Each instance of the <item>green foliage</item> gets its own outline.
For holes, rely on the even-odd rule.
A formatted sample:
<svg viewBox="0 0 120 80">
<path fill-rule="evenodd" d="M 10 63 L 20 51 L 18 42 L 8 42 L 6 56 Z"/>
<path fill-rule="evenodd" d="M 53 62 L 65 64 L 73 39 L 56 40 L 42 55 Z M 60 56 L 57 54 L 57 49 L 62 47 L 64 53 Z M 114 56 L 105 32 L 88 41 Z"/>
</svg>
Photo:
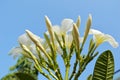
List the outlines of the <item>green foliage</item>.
<svg viewBox="0 0 120 80">
<path fill-rule="evenodd" d="M 110 50 L 106 50 L 108 51 L 103 52 L 98 58 L 96 62 L 93 75 L 93 79 L 91 80 L 113 80 L 114 68 L 114 59 L 111 51 Z"/>
<path fill-rule="evenodd" d="M 16 73 L 11 73 L 7 75 L 0 80 L 19 80 L 19 78 L 14 74 Z"/>
<path fill-rule="evenodd" d="M 16 73 L 15 75 L 21 80 L 36 80 L 32 75 L 25 73 Z"/>
<path fill-rule="evenodd" d="M 15 73 L 9 74 L 1 79 L 2 80 L 37 80 L 31 75 L 26 73 L 22 73 L 18 72 L 19 73 Z"/>
<path fill-rule="evenodd" d="M 33 63 L 28 60 L 28 59 L 23 56 L 19 58 L 16 65 L 12 66 L 10 69 L 11 71 L 15 71 L 10 73 L 9 74 L 2 78 L 1 80 L 37 80 L 38 72 L 36 68 L 35 70 L 35 66 L 34 68 Z"/>
</svg>

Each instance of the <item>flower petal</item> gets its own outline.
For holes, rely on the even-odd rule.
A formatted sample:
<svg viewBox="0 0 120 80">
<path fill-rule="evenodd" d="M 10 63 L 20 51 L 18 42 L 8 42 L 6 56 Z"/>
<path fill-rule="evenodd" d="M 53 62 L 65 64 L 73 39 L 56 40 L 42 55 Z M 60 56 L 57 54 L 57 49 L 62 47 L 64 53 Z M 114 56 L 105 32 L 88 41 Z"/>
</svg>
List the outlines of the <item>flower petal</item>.
<svg viewBox="0 0 120 80">
<path fill-rule="evenodd" d="M 89 34 L 103 34 L 103 33 L 99 31 L 94 29 L 90 29 Z"/>
<path fill-rule="evenodd" d="M 52 27 L 52 30 L 58 35 L 62 34 L 61 33 L 61 30 L 59 26 L 57 25 L 56 25 Z"/>
<path fill-rule="evenodd" d="M 26 33 L 22 34 L 20 37 L 19 35 L 18 42 L 27 46 L 30 46 L 32 42 L 29 37 L 28 37 Z"/>
<path fill-rule="evenodd" d="M 93 34 L 93 37 L 96 43 L 96 46 L 98 46 L 104 42 L 109 42 L 111 46 L 115 48 L 118 47 L 119 44 L 118 43 L 111 35 L 105 34 L 99 31 L 94 29 L 90 29 L 89 34 Z"/>
<path fill-rule="evenodd" d="M 14 47 L 16 48 L 12 48 L 9 53 L 11 56 L 12 54 L 14 58 L 18 57 L 23 51 L 20 47 Z"/>
<path fill-rule="evenodd" d="M 64 32 L 72 31 L 73 25 L 73 20 L 71 19 L 64 19 L 61 24 L 61 30 Z"/>
<path fill-rule="evenodd" d="M 70 48 L 72 43 L 73 39 L 72 33 L 70 33 L 66 35 L 65 38 L 65 42 L 67 47 Z"/>
<path fill-rule="evenodd" d="M 105 37 L 105 40 L 103 41 L 108 41 L 112 47 L 117 48 L 119 45 L 117 41 L 110 35 L 107 34 L 103 37 Z"/>
</svg>

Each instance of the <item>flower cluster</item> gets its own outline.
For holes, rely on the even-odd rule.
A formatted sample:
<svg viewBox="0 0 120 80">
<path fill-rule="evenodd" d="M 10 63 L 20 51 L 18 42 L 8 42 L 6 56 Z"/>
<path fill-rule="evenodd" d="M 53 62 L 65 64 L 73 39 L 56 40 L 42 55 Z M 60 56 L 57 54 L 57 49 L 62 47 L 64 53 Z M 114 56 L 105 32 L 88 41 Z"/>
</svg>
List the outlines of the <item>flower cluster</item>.
<svg viewBox="0 0 120 80">
<path fill-rule="evenodd" d="M 76 22 L 75 22 L 71 19 L 64 19 L 59 27 L 59 25 L 53 25 L 47 16 L 45 16 L 45 20 L 48 31 L 47 30 L 44 34 L 44 39 L 43 39 L 36 35 L 31 32 L 32 31 L 26 30 L 26 33 L 25 33 L 18 38 L 18 43 L 19 41 L 20 46 L 13 48 L 10 52 L 10 54 L 14 55 L 15 57 L 19 55 L 20 54 L 22 54 L 28 58 L 32 59 L 34 61 L 35 65 L 35 66 L 41 74 L 43 74 L 46 78 L 50 79 L 50 77 L 46 74 L 43 72 L 42 68 L 46 69 L 52 77 L 58 80 L 62 80 L 62 76 L 60 72 L 59 66 L 56 60 L 56 57 L 59 53 L 63 59 L 66 69 L 66 71 L 65 80 L 68 80 L 70 65 L 71 65 L 70 62 L 71 58 L 74 53 L 76 54 L 76 60 L 73 71 L 69 79 L 72 79 L 73 77 L 74 76 L 76 80 L 80 74 L 80 72 L 79 71 L 84 68 L 97 54 L 97 53 L 93 55 L 94 52 L 97 47 L 104 42 L 109 42 L 114 48 L 118 47 L 118 44 L 113 37 L 107 34 L 105 34 L 99 31 L 94 29 L 89 29 L 91 28 L 92 18 L 90 14 L 89 16 L 86 25 L 86 29 L 83 37 L 81 37 L 79 31 L 80 21 L 81 21 L 79 16 Z M 91 35 L 92 33 L 93 37 L 90 42 L 90 46 L 87 54 L 86 57 L 81 56 L 81 53 L 85 43 L 89 34 Z M 77 66 L 78 62 L 80 64 L 79 67 L 81 67 L 82 65 L 83 68 L 79 68 L 78 72 L 74 75 L 74 71 L 76 71 Z M 54 72 L 53 74 L 51 71 L 52 69 Z M 86 64 L 85 62 L 86 60 Z"/>
<path fill-rule="evenodd" d="M 58 53 L 62 54 L 62 52 L 60 48 L 59 43 L 56 41 L 54 33 L 56 34 L 59 39 L 61 46 L 63 46 L 62 38 L 64 35 L 65 41 L 65 45 L 68 50 L 69 50 L 72 44 L 74 38 L 75 39 L 77 40 L 78 37 L 78 41 L 76 41 L 76 44 L 79 45 L 83 42 L 83 37 L 80 37 L 78 30 L 78 29 L 80 25 L 80 17 L 78 17 L 78 19 L 76 23 L 73 23 L 75 22 L 71 19 L 64 19 L 59 27 L 59 25 L 52 25 L 48 17 L 46 16 L 45 15 L 46 22 L 48 29 L 49 30 L 45 32 L 45 35 L 49 36 L 53 36 L 53 40 L 55 43 L 57 50 Z M 33 34 L 29 36 L 32 36 L 38 40 L 38 41 L 47 52 L 49 53 L 50 51 L 49 45 L 46 43 L 45 39 L 41 38 L 38 36 L 34 34 L 28 30 L 26 30 L 26 33 L 25 33 L 20 36 L 19 35 L 18 42 L 21 44 L 26 46 L 32 53 L 36 55 L 37 51 L 36 52 L 36 47 L 35 45 L 29 37 L 28 34 L 30 33 Z M 118 47 L 118 43 L 115 40 L 111 35 L 105 34 L 97 30 L 93 29 L 86 29 L 90 32 L 88 33 L 93 35 L 93 38 L 96 45 L 97 46 L 98 46 L 104 42 L 109 42 L 114 48 Z M 14 48 L 9 52 L 12 54 L 16 57 L 17 56 L 21 53 L 25 53 L 23 49 L 20 47 L 16 47 Z M 91 19 L 91 15 L 89 15 L 89 19 Z M 74 30 L 74 35 L 73 33 Z M 27 53 L 26 55 L 28 56 Z"/>
</svg>

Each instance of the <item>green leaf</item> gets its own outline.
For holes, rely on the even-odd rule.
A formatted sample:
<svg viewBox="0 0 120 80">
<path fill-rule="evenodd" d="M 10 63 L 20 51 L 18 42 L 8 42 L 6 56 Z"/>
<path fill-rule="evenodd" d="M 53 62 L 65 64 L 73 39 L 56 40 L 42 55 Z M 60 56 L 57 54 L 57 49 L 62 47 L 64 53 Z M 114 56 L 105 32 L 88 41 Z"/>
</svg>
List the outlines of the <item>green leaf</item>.
<svg viewBox="0 0 120 80">
<path fill-rule="evenodd" d="M 15 74 L 19 79 L 20 80 L 37 80 L 33 78 L 30 74 L 24 73 L 15 73 Z"/>
<path fill-rule="evenodd" d="M 92 80 L 113 80 L 114 68 L 114 59 L 111 51 L 110 50 L 106 50 L 108 51 L 103 52 L 98 58 L 95 65 L 94 69 L 93 78 Z"/>
<path fill-rule="evenodd" d="M 17 73 L 13 73 L 6 76 L 1 79 L 2 80 L 38 80 L 36 79 L 30 74 L 18 72 Z"/>
<path fill-rule="evenodd" d="M 21 80 L 14 74 L 16 73 L 11 73 L 7 75 L 0 79 L 1 80 Z"/>
</svg>

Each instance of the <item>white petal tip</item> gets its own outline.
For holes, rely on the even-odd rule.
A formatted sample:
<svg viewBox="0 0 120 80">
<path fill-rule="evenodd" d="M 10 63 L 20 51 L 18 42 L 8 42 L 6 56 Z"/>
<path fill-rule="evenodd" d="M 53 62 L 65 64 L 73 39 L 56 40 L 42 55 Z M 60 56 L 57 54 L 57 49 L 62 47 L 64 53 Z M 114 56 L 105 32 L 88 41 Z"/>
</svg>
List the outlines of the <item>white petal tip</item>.
<svg viewBox="0 0 120 80">
<path fill-rule="evenodd" d="M 82 17 L 78 16 L 78 20 L 79 19 Z"/>
<path fill-rule="evenodd" d="M 30 31 L 26 29 L 25 31 L 27 32 L 31 32 Z"/>
<path fill-rule="evenodd" d="M 49 17 L 45 15 L 45 18 L 47 18 Z"/>
<path fill-rule="evenodd" d="M 25 30 L 28 35 L 29 32 L 29 34 L 33 33 L 29 30 Z"/>
<path fill-rule="evenodd" d="M 119 47 L 119 44 L 117 42 L 112 46 L 115 48 Z"/>
<path fill-rule="evenodd" d="M 50 22 L 49 18 L 47 18 L 49 17 L 45 15 L 45 20 L 49 22 Z"/>
<path fill-rule="evenodd" d="M 93 15 L 89 14 L 89 19 L 92 20 L 92 16 Z"/>
</svg>

